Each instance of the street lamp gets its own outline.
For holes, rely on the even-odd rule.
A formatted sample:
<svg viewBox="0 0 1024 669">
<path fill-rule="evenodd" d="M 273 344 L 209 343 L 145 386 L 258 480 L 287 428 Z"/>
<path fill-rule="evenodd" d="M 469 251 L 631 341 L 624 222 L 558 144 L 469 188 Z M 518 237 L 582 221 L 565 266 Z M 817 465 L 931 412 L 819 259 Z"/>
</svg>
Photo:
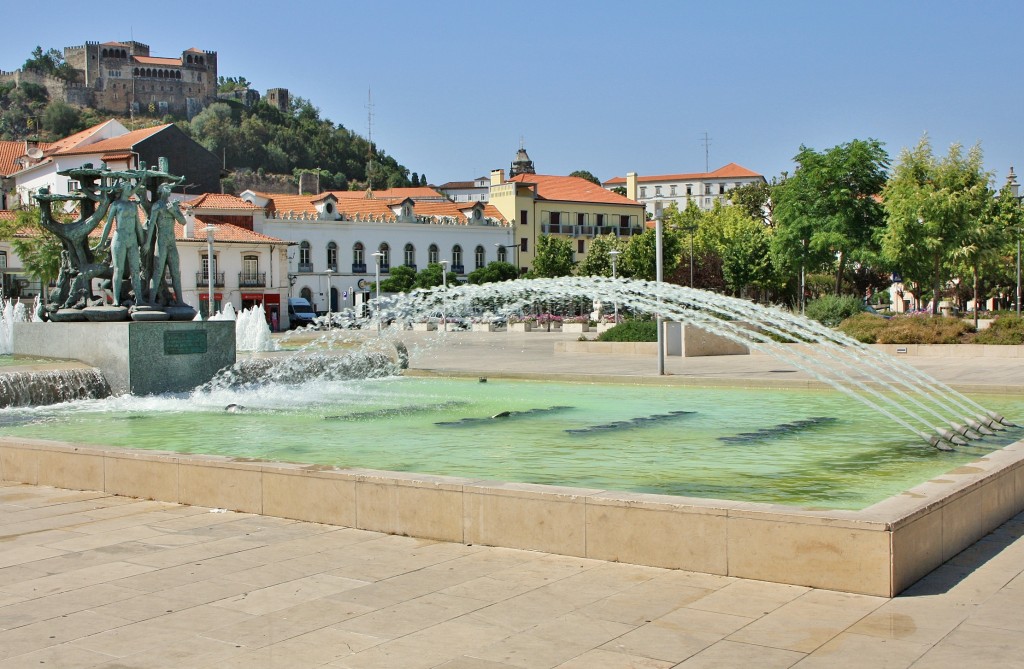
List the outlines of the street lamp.
<svg viewBox="0 0 1024 669">
<path fill-rule="evenodd" d="M 608 254 L 611 258 L 612 278 L 614 281 L 616 278 L 616 260 L 621 251 L 614 249 L 608 252 Z M 617 294 L 614 300 L 614 324 L 618 325 L 618 311 Z"/>
<path fill-rule="evenodd" d="M 445 333 L 447 331 L 446 324 L 445 309 L 445 305 L 447 289 L 447 274 L 446 270 L 449 263 L 447 260 L 443 260 L 439 263 L 442 269 L 442 284 L 445 295 L 442 298 L 442 307 L 441 311 L 442 319 L 442 328 Z"/>
<path fill-rule="evenodd" d="M 332 321 L 332 291 L 331 278 L 333 271 L 329 266 L 325 271 L 327 278 L 327 303 L 328 329 L 332 329 L 333 326 Z"/>
<path fill-rule="evenodd" d="M 208 251 L 207 274 L 208 272 L 208 320 L 213 317 L 214 313 L 215 303 L 214 288 L 215 284 L 214 275 L 214 237 L 215 229 L 213 224 L 207 222 L 206 232 Z"/>
<path fill-rule="evenodd" d="M 379 334 L 381 330 L 381 321 L 379 312 L 380 294 L 380 267 L 381 259 L 386 255 L 379 251 L 372 254 L 375 259 L 375 272 L 376 294 L 376 299 L 374 311 L 377 318 L 377 330 Z"/>
<path fill-rule="evenodd" d="M 656 242 L 656 280 L 660 285 L 663 281 L 663 226 L 661 217 L 655 218 Z M 661 300 L 659 287 L 659 310 L 656 317 L 658 355 L 658 375 L 665 375 L 665 344 L 663 330 L 663 319 L 660 307 Z"/>
<path fill-rule="evenodd" d="M 1021 231 L 1018 211 L 1017 222 L 1017 246 L 1016 269 L 1016 317 L 1021 318 L 1021 300 L 1022 296 L 1021 279 Z M 1021 198 L 1019 195 L 1019 187 L 1012 165 L 1007 180 L 1007 184 L 1010 189 L 1010 193 L 1020 204 Z M 977 310 L 977 304 L 974 309 Z"/>
</svg>

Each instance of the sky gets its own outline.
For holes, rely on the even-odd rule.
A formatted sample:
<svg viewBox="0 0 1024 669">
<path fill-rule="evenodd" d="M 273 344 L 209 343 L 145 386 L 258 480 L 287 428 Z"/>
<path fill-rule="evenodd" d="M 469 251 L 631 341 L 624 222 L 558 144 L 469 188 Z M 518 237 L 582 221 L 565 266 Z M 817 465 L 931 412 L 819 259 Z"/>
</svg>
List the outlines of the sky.
<svg viewBox="0 0 1024 669">
<path fill-rule="evenodd" d="M 150 45 L 153 56 L 175 57 L 190 46 L 218 52 L 220 75 L 245 77 L 260 91 L 280 86 L 314 103 L 323 117 L 366 136 L 369 127 L 378 147 L 433 183 L 469 180 L 509 166 L 521 141 L 541 174 L 563 174 L 585 169 L 604 180 L 633 171 L 643 175 L 700 172 L 734 162 L 770 178 L 794 170 L 793 158 L 802 145 L 821 150 L 856 139 L 882 140 L 893 161 L 927 132 L 936 154 L 945 154 L 950 144 L 981 145 L 986 167 L 1001 186 L 1011 165 L 1024 169 L 1024 89 L 1021 85 L 1020 31 L 1024 23 L 1024 2 L 930 0 L 733 2 L 565 0 L 498 2 L 452 0 L 274 1 L 179 3 L 159 12 L 140 8 L 92 12 L 80 3 L 52 0 L 44 5 L 54 21 L 40 16 L 38 3 L 15 0 L 4 12 L 5 38 L 0 47 L 0 70 L 18 69 L 36 46 L 61 48 L 90 41 L 136 40 Z"/>
</svg>

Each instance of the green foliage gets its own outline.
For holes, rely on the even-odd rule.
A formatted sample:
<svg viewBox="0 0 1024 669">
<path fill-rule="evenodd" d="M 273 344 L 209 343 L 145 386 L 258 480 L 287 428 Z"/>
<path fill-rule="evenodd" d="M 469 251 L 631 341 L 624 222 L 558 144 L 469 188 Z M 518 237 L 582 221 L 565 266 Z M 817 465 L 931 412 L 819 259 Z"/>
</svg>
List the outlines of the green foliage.
<svg viewBox="0 0 1024 669">
<path fill-rule="evenodd" d="M 448 285 L 458 285 L 458 278 L 451 272 L 444 272 L 442 266 L 438 263 L 429 263 L 426 268 L 420 270 L 416 276 L 415 287 L 420 288 L 427 289 L 443 285 L 445 276 L 446 275 Z"/>
<path fill-rule="evenodd" d="M 81 122 L 82 115 L 78 108 L 59 100 L 53 100 L 46 108 L 42 116 L 42 127 L 53 137 L 62 138 L 84 129 Z"/>
<path fill-rule="evenodd" d="M 61 51 L 51 48 L 44 53 L 41 46 L 37 46 L 23 65 L 22 69 L 32 70 L 53 76 L 72 83 L 78 81 L 78 72 L 69 64 L 65 60 Z"/>
<path fill-rule="evenodd" d="M 244 89 L 250 87 L 251 83 L 244 77 L 232 77 L 218 76 L 218 92 L 230 92 L 239 89 Z"/>
<path fill-rule="evenodd" d="M 652 228 L 646 228 L 643 233 L 631 236 L 620 259 L 622 275 L 645 280 L 655 280 L 657 256 L 656 249 L 656 230 Z M 665 277 L 670 276 L 680 262 L 680 254 L 682 247 L 682 232 L 663 224 L 662 249 L 663 272 Z"/>
<path fill-rule="evenodd" d="M 870 344 L 877 343 L 879 333 L 888 326 L 888 321 L 882 316 L 866 312 L 861 312 L 847 318 L 839 324 L 838 329 L 849 336 L 863 343 Z"/>
<path fill-rule="evenodd" d="M 576 274 L 580 276 L 605 276 L 610 277 L 612 273 L 612 267 L 610 251 L 615 250 L 619 251 L 616 262 L 616 276 L 622 276 L 622 253 L 626 245 L 619 237 L 612 235 L 602 235 L 594 238 L 586 255 L 583 260 L 579 262 L 576 268 Z"/>
<path fill-rule="evenodd" d="M 408 292 L 415 287 L 417 278 L 417 271 L 410 267 L 405 265 L 399 265 L 389 269 L 389 276 L 381 281 L 381 290 L 385 292 L 399 293 L 402 292 Z"/>
<path fill-rule="evenodd" d="M 835 273 L 835 294 L 841 294 L 843 276 L 847 263 L 867 260 L 877 253 L 876 231 L 884 225 L 883 209 L 876 198 L 885 186 L 889 159 L 879 140 L 852 140 L 820 153 L 803 145 L 794 160 L 799 164 L 794 174 L 774 188 L 776 233 L 773 237 L 773 251 L 782 270 L 795 275 L 801 265 L 808 267 L 831 267 Z"/>
<path fill-rule="evenodd" d="M 57 237 L 39 226 L 40 215 L 38 207 L 19 209 L 13 220 L 0 223 L 0 239 L 8 240 L 23 263 L 26 273 L 39 279 L 45 285 L 58 276 L 63 248 Z M 67 217 L 55 213 L 53 218 L 66 222 Z M 27 232 L 27 234 L 15 235 Z"/>
<path fill-rule="evenodd" d="M 536 245 L 536 251 L 532 267 L 528 274 L 528 278 L 552 278 L 572 275 L 575 262 L 573 249 L 571 240 L 549 235 L 541 235 L 538 239 Z"/>
<path fill-rule="evenodd" d="M 858 297 L 846 296 L 827 295 L 821 298 L 807 302 L 805 309 L 805 314 L 807 318 L 818 321 L 829 327 L 836 327 L 844 320 L 862 311 L 863 303 Z"/>
<path fill-rule="evenodd" d="M 623 186 L 618 186 L 611 189 L 611 191 L 624 197 L 628 196 L 627 195 L 627 189 Z"/>
<path fill-rule="evenodd" d="M 973 326 L 959 318 L 951 318 L 915 315 L 894 317 L 888 321 L 887 326 L 878 333 L 878 344 L 954 344 L 962 342 L 965 336 L 973 331 Z"/>
<path fill-rule="evenodd" d="M 733 206 L 738 208 L 747 214 L 751 219 L 762 222 L 766 227 L 774 224 L 772 216 L 774 204 L 772 198 L 772 192 L 775 185 L 764 182 L 755 182 L 736 187 L 728 192 L 729 198 Z"/>
<path fill-rule="evenodd" d="M 484 267 L 475 269 L 467 275 L 467 280 L 469 284 L 481 284 L 513 280 L 517 278 L 518 273 L 516 267 L 510 263 L 499 261 L 493 261 Z"/>
<path fill-rule="evenodd" d="M 591 182 L 601 187 L 601 182 L 595 175 L 590 172 L 586 170 L 577 170 L 570 173 L 569 176 L 581 178 Z"/>
<path fill-rule="evenodd" d="M 649 321 L 628 320 L 614 326 L 598 335 L 597 340 L 602 341 L 625 342 L 657 342 L 657 321 Z"/>
<path fill-rule="evenodd" d="M 993 321 L 988 328 L 978 331 L 974 338 L 974 343 L 981 344 L 1016 345 L 1024 344 L 1024 318 L 1013 316 L 1000 316 Z"/>
</svg>

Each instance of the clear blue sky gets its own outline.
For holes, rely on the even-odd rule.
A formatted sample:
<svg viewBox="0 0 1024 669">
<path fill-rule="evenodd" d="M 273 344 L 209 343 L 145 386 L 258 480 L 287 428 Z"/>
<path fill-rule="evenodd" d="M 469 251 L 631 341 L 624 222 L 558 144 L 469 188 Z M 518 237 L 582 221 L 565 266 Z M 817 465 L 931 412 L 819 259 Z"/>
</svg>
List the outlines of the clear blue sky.
<svg viewBox="0 0 1024 669">
<path fill-rule="evenodd" d="M 710 137 L 710 169 L 733 161 L 770 177 L 793 169 L 792 158 L 802 143 L 820 150 L 857 137 L 882 140 L 893 159 L 927 132 L 939 154 L 953 142 L 980 144 L 999 185 L 1011 164 L 1024 171 L 1021 125 L 1024 115 L 1020 37 L 1024 22 L 1024 2 L 882 1 L 716 2 L 622 2 L 562 0 L 504 2 L 407 0 L 348 2 L 179 2 L 117 11 L 60 0 L 42 5 L 15 0 L 4 10 L 5 39 L 0 50 L 0 69 L 17 69 L 36 45 L 59 48 L 84 42 L 134 39 L 151 45 L 153 55 L 173 57 L 189 46 L 218 51 L 220 75 L 247 77 L 260 91 L 280 86 L 315 103 L 322 116 L 365 135 L 367 128 L 367 92 L 373 89 L 373 140 L 412 171 L 426 174 L 431 183 L 470 179 L 509 165 L 521 137 L 540 174 L 563 174 L 585 168 L 604 180 L 633 170 L 643 174 L 704 171 L 704 132 Z"/>
</svg>

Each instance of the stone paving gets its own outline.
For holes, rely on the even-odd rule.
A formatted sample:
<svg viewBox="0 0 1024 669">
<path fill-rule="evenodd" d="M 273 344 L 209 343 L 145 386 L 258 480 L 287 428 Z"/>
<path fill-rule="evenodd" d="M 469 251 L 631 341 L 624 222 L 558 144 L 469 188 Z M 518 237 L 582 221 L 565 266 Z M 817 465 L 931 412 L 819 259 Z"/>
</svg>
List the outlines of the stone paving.
<svg viewBox="0 0 1024 669">
<path fill-rule="evenodd" d="M 1024 514 L 1017 516 L 894 599 L 490 547 L 443 543 L 331 526 L 78 491 L 0 483 L 0 668 L 51 667 L 116 669 L 278 667 L 501 669 L 655 669 L 673 667 L 1024 667 Z M 550 355 L 552 334 L 515 338 L 459 333 L 440 354 L 413 359 L 419 368 L 651 376 L 653 360 Z M 788 372 L 761 355 L 667 361 L 670 375 L 766 380 Z M 947 380 L 1021 386 L 1024 368 L 1018 360 L 908 360 Z"/>
</svg>

